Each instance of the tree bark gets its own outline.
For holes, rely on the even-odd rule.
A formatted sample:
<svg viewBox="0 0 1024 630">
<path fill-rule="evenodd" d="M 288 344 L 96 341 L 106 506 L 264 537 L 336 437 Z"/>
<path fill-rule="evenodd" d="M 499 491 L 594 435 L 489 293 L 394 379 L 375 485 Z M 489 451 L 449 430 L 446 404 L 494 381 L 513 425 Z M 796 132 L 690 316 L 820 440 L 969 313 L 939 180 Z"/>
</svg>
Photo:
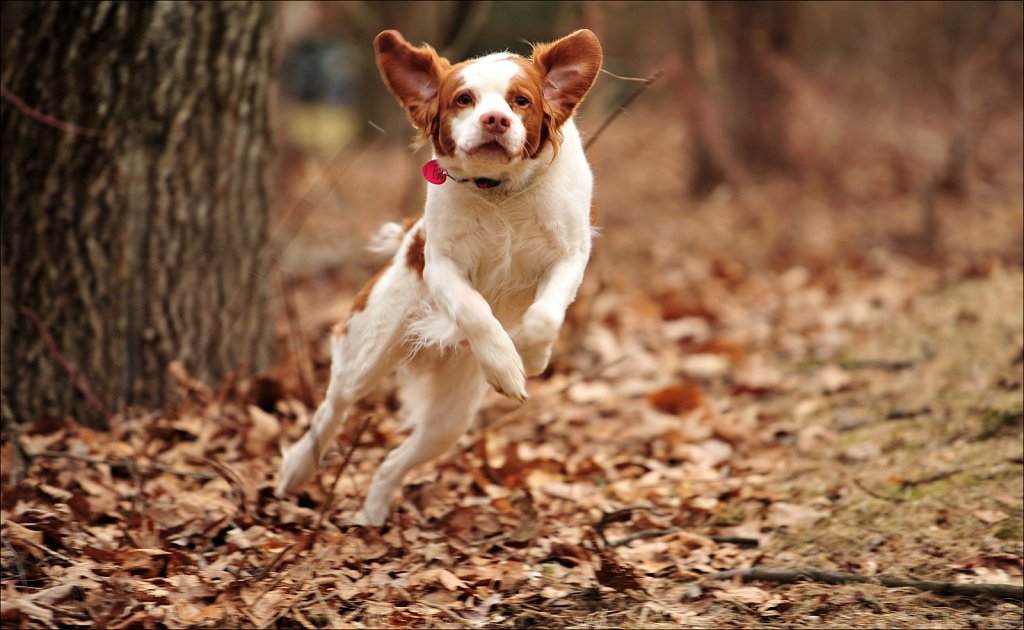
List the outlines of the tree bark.
<svg viewBox="0 0 1024 630">
<path fill-rule="evenodd" d="M 0 365 L 4 421 L 69 416 L 92 423 L 104 415 L 88 402 L 82 384 L 111 410 L 164 405 L 170 392 L 167 364 L 179 359 L 194 376 L 215 382 L 234 370 L 263 368 L 271 359 L 272 337 L 259 257 L 268 240 L 269 203 L 266 178 L 270 154 L 269 95 L 271 84 L 274 8 L 270 3 L 184 2 L 3 3 L 3 102 L 0 111 L 2 203 Z"/>
</svg>

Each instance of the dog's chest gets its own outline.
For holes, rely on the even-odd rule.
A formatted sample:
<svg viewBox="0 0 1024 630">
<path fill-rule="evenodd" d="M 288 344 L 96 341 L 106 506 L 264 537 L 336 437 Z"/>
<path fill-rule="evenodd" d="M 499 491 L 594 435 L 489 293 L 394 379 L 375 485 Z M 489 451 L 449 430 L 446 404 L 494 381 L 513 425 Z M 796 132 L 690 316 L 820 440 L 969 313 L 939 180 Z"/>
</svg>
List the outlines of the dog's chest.
<svg viewBox="0 0 1024 630">
<path fill-rule="evenodd" d="M 563 253 L 553 230 L 536 215 L 506 217 L 494 214 L 481 218 L 480 229 L 476 233 L 477 243 L 471 259 L 466 261 L 471 283 L 486 296 L 488 292 L 535 286 L 546 271 Z"/>
<path fill-rule="evenodd" d="M 531 299 L 538 283 L 552 264 L 563 256 L 565 248 L 558 234 L 565 229 L 559 221 L 541 208 L 520 207 L 511 209 L 487 208 L 472 213 L 449 225 L 447 250 L 458 266 L 464 270 L 471 285 L 485 297 L 493 306 L 500 302 L 527 300 Z"/>
</svg>

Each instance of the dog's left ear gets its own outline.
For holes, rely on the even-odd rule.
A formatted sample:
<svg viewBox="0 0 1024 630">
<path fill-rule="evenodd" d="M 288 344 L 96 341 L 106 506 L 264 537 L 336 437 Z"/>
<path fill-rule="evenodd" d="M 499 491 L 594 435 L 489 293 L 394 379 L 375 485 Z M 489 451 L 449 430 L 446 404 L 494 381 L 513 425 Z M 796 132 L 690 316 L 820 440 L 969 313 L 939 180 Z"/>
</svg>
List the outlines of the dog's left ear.
<svg viewBox="0 0 1024 630">
<path fill-rule="evenodd" d="M 388 88 L 406 110 L 411 121 L 421 132 L 430 128 L 433 107 L 443 75 L 450 67 L 450 63 L 438 55 L 433 48 L 427 45 L 413 47 L 397 30 L 386 30 L 377 35 L 374 41 L 377 64 L 381 75 Z"/>
<path fill-rule="evenodd" d="M 590 90 L 600 70 L 603 56 L 599 40 L 591 30 L 581 29 L 563 38 L 549 44 L 536 45 L 533 50 L 533 62 L 544 78 L 543 85 L 544 98 L 554 114 L 555 123 L 559 126 L 571 117 L 575 109 Z"/>
</svg>

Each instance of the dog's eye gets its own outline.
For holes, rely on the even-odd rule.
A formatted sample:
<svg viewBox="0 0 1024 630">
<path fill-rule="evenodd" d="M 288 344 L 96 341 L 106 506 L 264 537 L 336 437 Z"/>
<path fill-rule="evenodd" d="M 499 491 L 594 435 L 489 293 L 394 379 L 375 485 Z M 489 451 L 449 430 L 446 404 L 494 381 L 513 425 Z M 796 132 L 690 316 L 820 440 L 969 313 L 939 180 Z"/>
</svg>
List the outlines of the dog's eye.
<svg viewBox="0 0 1024 630">
<path fill-rule="evenodd" d="M 530 103 L 529 99 L 524 96 L 520 95 L 514 98 L 514 104 L 520 107 L 527 107 Z"/>
<path fill-rule="evenodd" d="M 467 93 L 463 93 L 457 97 L 456 102 L 459 105 L 463 106 L 467 106 L 472 104 L 473 100 L 471 95 Z"/>
</svg>

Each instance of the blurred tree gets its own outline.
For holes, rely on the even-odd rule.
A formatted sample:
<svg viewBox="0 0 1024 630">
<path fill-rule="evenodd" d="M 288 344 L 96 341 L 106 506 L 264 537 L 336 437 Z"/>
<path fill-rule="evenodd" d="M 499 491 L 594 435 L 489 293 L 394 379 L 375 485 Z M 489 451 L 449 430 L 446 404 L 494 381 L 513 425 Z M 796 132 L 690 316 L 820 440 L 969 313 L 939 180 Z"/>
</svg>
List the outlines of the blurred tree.
<svg viewBox="0 0 1024 630">
<path fill-rule="evenodd" d="M 752 1 L 713 3 L 695 2 L 675 5 L 676 19 L 683 37 L 679 38 L 682 81 L 681 93 L 683 114 L 694 134 L 693 153 L 694 172 L 690 179 L 690 191 L 698 195 L 710 193 L 720 184 L 742 187 L 749 185 L 754 176 L 792 173 L 793 165 L 787 140 L 791 113 L 789 105 L 792 90 L 778 69 L 788 58 L 793 31 L 799 29 L 800 3 Z"/>
<path fill-rule="evenodd" d="M 266 180 L 270 152 L 269 95 L 271 84 L 274 6 L 268 3 L 3 2 L 3 102 L 0 114 L 2 141 L 2 321 L 0 341 L 4 422 L 70 414 L 90 422 L 103 419 L 106 407 L 162 405 L 170 393 L 167 365 L 179 359 L 194 376 L 216 381 L 235 369 L 264 367 L 271 357 L 272 337 L 259 260 L 268 238 L 269 204 Z"/>
</svg>

